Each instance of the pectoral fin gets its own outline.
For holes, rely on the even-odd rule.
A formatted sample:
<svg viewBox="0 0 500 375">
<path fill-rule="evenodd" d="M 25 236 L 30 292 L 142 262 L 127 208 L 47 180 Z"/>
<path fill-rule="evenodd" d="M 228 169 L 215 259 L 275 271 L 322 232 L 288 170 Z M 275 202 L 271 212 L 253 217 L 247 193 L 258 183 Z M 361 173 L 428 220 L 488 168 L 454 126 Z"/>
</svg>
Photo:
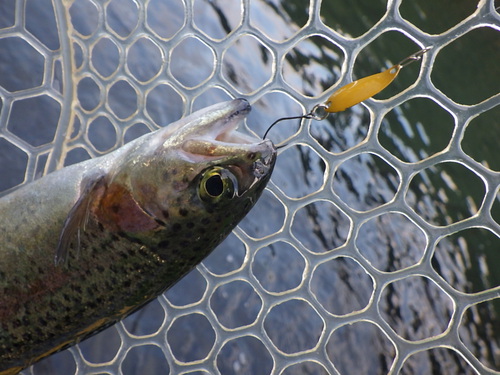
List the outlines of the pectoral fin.
<svg viewBox="0 0 500 375">
<path fill-rule="evenodd" d="M 84 178 L 81 184 L 81 191 L 80 196 L 69 212 L 65 220 L 59 239 L 54 260 L 56 266 L 67 261 L 71 244 L 76 240 L 78 249 L 80 245 L 80 232 L 85 230 L 85 227 L 89 217 L 91 203 L 100 196 L 99 189 L 104 186 L 104 175 L 92 175 L 94 176 Z"/>
</svg>

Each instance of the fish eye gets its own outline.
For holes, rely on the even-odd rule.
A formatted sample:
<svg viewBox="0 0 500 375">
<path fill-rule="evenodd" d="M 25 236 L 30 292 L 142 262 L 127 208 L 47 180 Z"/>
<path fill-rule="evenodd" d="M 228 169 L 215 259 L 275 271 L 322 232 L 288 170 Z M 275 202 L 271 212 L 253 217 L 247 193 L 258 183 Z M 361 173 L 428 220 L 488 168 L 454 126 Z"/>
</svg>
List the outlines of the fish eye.
<svg viewBox="0 0 500 375">
<path fill-rule="evenodd" d="M 208 203 L 215 203 L 224 197 L 231 198 L 234 196 L 235 186 L 234 176 L 228 170 L 221 167 L 213 167 L 202 173 L 199 189 L 199 195 L 202 200 Z"/>
</svg>

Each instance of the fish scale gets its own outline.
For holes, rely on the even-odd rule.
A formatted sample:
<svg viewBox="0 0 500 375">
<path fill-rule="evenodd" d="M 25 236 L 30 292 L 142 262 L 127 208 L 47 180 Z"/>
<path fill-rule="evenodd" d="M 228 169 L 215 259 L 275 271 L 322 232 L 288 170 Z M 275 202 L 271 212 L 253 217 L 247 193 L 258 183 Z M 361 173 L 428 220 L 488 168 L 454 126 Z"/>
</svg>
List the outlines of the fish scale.
<svg viewBox="0 0 500 375">
<path fill-rule="evenodd" d="M 12 341 L 17 341 L 18 345 L 12 345 L 2 337 L 0 342 L 7 342 L 8 349 L 3 352 L 3 362 L 7 363 L 10 356 L 18 357 L 20 353 L 28 353 L 29 347 L 51 340 L 54 332 L 63 331 L 68 333 L 59 336 L 57 341 L 51 341 L 58 348 L 71 338 L 78 334 L 82 322 L 93 322 L 101 316 L 106 316 L 108 321 L 103 326 L 103 328 L 126 314 L 115 315 L 111 314 L 117 305 L 138 306 L 153 298 L 174 282 L 205 257 L 221 238 L 225 237 L 225 231 L 217 239 L 203 238 L 198 241 L 205 244 L 190 251 L 187 235 L 197 231 L 196 226 L 189 232 L 183 233 L 181 227 L 173 226 L 173 232 L 166 236 L 161 248 L 147 247 L 124 236 L 118 236 L 107 233 L 93 223 L 81 238 L 79 257 L 68 259 L 66 284 L 55 296 L 49 288 L 46 294 L 26 301 L 23 309 L 16 309 L 16 315 L 7 318 L 13 322 L 4 329 L 9 332 Z M 32 259 L 31 263 L 35 270 L 28 270 L 41 279 L 55 271 L 51 256 Z M 206 226 L 200 224 L 204 233 L 213 233 L 213 222 L 209 221 Z M 27 332 L 26 326 L 38 328 L 35 336 Z M 146 273 L 150 276 L 144 280 L 137 282 L 137 275 Z M 15 277 L 12 284 L 17 285 L 25 284 L 21 278 Z M 20 295 L 15 291 L 4 291 L 5 294 Z M 105 249 L 113 251 L 102 252 L 98 250 Z M 185 222 L 186 227 L 192 222 Z M 74 254 L 77 249 L 70 249 Z M 98 315 L 93 311 L 98 308 Z M 135 292 L 131 298 L 130 291 Z"/>
</svg>

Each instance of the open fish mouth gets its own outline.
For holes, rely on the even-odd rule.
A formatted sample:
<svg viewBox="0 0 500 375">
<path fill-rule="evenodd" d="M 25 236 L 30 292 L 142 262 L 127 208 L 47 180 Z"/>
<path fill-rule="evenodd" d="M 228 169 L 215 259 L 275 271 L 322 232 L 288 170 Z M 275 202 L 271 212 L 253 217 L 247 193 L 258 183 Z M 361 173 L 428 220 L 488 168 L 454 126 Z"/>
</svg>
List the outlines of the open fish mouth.
<svg viewBox="0 0 500 375">
<path fill-rule="evenodd" d="M 252 135 L 245 134 L 237 130 L 238 126 L 242 123 L 252 108 L 246 99 L 234 99 L 234 100 L 209 107 L 201 112 L 196 112 L 198 119 L 192 122 L 187 121 L 181 135 L 184 139 L 181 148 L 191 159 L 199 160 L 200 157 L 206 160 L 213 158 L 230 157 L 230 155 L 247 155 L 258 154 L 262 163 L 269 165 L 274 159 L 276 151 L 274 144 L 269 140 L 263 140 Z M 189 116 L 185 119 L 189 120 Z"/>
</svg>

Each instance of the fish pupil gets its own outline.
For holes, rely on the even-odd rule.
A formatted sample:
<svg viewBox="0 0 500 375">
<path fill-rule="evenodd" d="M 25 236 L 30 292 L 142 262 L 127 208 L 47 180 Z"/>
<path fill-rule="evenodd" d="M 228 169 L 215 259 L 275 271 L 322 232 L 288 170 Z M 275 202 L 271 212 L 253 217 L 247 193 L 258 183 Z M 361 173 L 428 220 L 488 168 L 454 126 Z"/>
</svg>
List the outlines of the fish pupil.
<svg viewBox="0 0 500 375">
<path fill-rule="evenodd" d="M 210 177 L 206 180 L 205 187 L 208 194 L 213 197 L 217 197 L 221 195 L 222 194 L 224 189 L 224 185 L 222 179 L 220 175 L 217 174 Z"/>
</svg>

